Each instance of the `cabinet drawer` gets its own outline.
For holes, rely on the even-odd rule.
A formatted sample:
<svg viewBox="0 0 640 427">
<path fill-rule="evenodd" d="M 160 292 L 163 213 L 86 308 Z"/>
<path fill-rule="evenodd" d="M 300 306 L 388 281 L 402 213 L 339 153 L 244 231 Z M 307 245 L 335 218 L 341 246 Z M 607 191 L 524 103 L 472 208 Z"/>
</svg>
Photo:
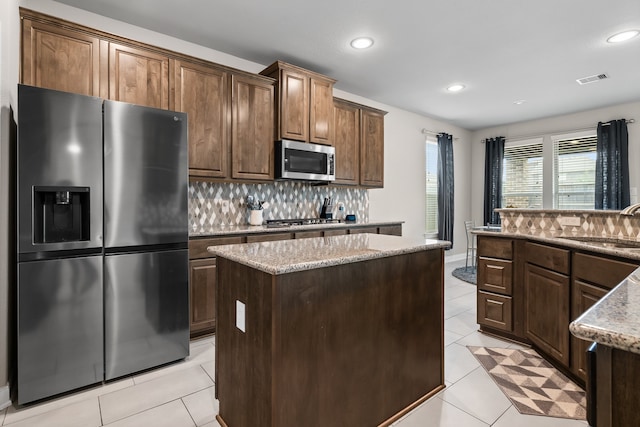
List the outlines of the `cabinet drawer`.
<svg viewBox="0 0 640 427">
<path fill-rule="evenodd" d="M 296 239 L 309 238 L 319 237 L 323 237 L 323 231 L 319 230 L 317 231 L 296 232 L 294 234 L 294 238 Z"/>
<path fill-rule="evenodd" d="M 479 291 L 477 297 L 477 319 L 479 324 L 506 331 L 513 331 L 512 308 L 512 297 L 499 295 L 482 291 Z"/>
<path fill-rule="evenodd" d="M 326 230 L 324 231 L 324 235 L 325 237 L 341 235 L 346 235 L 348 231 L 347 229 L 335 229 L 333 230 Z"/>
<path fill-rule="evenodd" d="M 511 296 L 512 294 L 512 273 L 513 263 L 512 261 L 480 257 L 478 263 L 477 276 L 478 288 L 484 290 Z"/>
<path fill-rule="evenodd" d="M 390 226 L 380 226 L 378 229 L 379 234 L 402 236 L 402 225 L 394 225 Z"/>
<path fill-rule="evenodd" d="M 246 237 L 247 243 L 265 242 L 269 241 L 286 240 L 294 238 L 292 233 L 268 233 L 270 234 L 253 235 L 249 235 Z"/>
<path fill-rule="evenodd" d="M 220 237 L 212 238 L 194 239 L 190 239 L 188 244 L 189 250 L 189 259 L 208 258 L 214 256 L 206 250 L 208 246 L 213 246 L 244 243 L 244 238 L 241 236 L 236 236 L 234 237 Z"/>
<path fill-rule="evenodd" d="M 513 260 L 513 240 L 505 238 L 495 237 L 478 236 L 477 241 L 477 250 L 479 256 L 504 259 Z"/>
<path fill-rule="evenodd" d="M 358 228 L 350 229 L 349 232 L 351 234 L 362 234 L 367 233 L 371 234 L 375 234 L 379 233 L 377 227 L 366 227 L 362 228 Z"/>
<path fill-rule="evenodd" d="M 570 273 L 570 252 L 569 250 L 528 242 L 526 244 L 526 262 L 554 271 L 567 275 Z"/>
<path fill-rule="evenodd" d="M 581 253 L 575 253 L 573 257 L 573 266 L 572 270 L 574 279 L 581 279 L 596 285 L 611 289 L 621 282 L 639 266 L 634 264 Z"/>
</svg>

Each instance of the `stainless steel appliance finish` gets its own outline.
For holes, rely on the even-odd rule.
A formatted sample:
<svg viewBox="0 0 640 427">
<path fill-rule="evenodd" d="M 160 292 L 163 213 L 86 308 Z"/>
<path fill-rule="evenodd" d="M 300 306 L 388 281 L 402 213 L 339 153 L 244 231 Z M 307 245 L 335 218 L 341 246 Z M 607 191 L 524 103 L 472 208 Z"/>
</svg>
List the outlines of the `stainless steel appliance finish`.
<svg viewBox="0 0 640 427">
<path fill-rule="evenodd" d="M 178 243 L 186 243 L 188 239 L 188 213 L 187 204 L 188 174 L 186 114 L 150 108 L 114 101 L 104 101 L 105 198 L 105 247 L 110 248 Z"/>
<path fill-rule="evenodd" d="M 105 379 L 108 380 L 182 358 L 188 355 L 189 337 L 188 291 L 188 249 L 179 250 L 105 255 Z"/>
<path fill-rule="evenodd" d="M 21 404 L 184 358 L 188 355 L 189 324 L 188 308 L 187 118 L 184 114 L 19 85 L 18 146 L 18 213 L 19 219 L 17 360 L 17 402 Z"/>
<path fill-rule="evenodd" d="M 187 114 L 143 107 L 114 101 L 104 101 L 105 239 L 105 379 L 111 379 L 179 359 L 188 355 L 189 324 L 188 311 L 188 221 L 187 198 L 188 177 L 187 154 Z"/>
<path fill-rule="evenodd" d="M 102 99 L 27 86 L 18 85 L 19 112 L 18 177 L 18 252 L 22 255 L 64 250 L 72 250 L 102 247 L 102 219 L 103 201 L 102 172 Z M 37 241 L 33 214 L 37 199 L 36 187 L 44 187 L 53 190 L 68 187 L 88 188 L 88 216 L 89 230 L 84 240 L 51 242 Z"/>
<path fill-rule="evenodd" d="M 17 357 L 19 403 L 30 402 L 101 381 L 103 377 L 103 320 L 102 255 L 57 259 L 18 263 L 18 328 Z"/>
<path fill-rule="evenodd" d="M 323 182 L 335 181 L 335 147 L 288 140 L 276 141 L 275 152 L 275 178 L 280 180 L 284 179 Z"/>
</svg>

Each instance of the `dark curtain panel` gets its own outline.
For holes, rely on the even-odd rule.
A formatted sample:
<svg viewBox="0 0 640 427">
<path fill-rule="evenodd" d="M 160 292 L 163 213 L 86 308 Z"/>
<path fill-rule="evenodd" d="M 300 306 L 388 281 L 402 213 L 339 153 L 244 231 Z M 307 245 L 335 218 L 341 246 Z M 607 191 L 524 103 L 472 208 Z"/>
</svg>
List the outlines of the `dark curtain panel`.
<svg viewBox="0 0 640 427">
<path fill-rule="evenodd" d="M 505 137 L 497 137 L 485 140 L 485 169 L 484 192 L 484 224 L 490 223 L 495 224 L 500 223 L 500 215 L 493 210 L 501 207 L 502 195 L 502 170 L 503 166 Z"/>
<path fill-rule="evenodd" d="M 630 204 L 629 166 L 628 155 L 628 137 L 626 119 L 614 120 L 607 123 L 599 122 L 597 128 L 597 147 L 595 193 L 595 209 L 604 209 L 619 210 L 624 208 Z"/>
<path fill-rule="evenodd" d="M 454 174 L 453 151 L 453 143 L 452 136 L 445 133 L 440 133 L 437 138 L 438 148 L 437 180 L 438 186 L 438 239 L 450 241 L 453 246 L 454 216 Z"/>
</svg>

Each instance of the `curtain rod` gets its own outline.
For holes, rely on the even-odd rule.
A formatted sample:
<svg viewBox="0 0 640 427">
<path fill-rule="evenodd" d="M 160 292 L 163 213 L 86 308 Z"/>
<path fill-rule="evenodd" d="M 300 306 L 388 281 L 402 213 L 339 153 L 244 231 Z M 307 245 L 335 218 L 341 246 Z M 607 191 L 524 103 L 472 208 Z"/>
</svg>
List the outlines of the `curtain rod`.
<svg viewBox="0 0 640 427">
<path fill-rule="evenodd" d="M 430 135 L 437 136 L 445 132 L 437 132 L 431 131 L 425 128 L 422 129 L 422 134 L 426 134 Z M 453 140 L 459 140 L 459 138 L 455 137 L 454 136 Z"/>
<path fill-rule="evenodd" d="M 541 137 L 546 135 L 559 134 L 580 132 L 584 131 L 593 130 L 595 131 L 597 127 L 596 123 L 595 127 L 591 127 L 578 129 L 565 130 L 534 134 L 514 136 L 512 137 L 505 137 L 505 141 L 523 140 L 532 138 Z M 627 119 L 626 122 L 627 124 L 631 124 L 635 123 L 635 119 Z M 603 123 L 603 126 L 609 126 L 609 123 Z M 485 143 L 486 138 L 481 140 L 481 143 Z"/>
</svg>

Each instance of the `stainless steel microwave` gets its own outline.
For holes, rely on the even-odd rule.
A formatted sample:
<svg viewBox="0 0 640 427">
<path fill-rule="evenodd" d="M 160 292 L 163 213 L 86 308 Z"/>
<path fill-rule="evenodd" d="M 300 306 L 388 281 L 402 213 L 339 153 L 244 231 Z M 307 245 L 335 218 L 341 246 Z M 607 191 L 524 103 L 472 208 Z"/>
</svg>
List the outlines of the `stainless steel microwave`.
<svg viewBox="0 0 640 427">
<path fill-rule="evenodd" d="M 291 179 L 289 180 L 320 181 L 329 182 L 335 180 L 335 147 L 288 140 L 276 141 L 275 154 L 275 178 L 279 180 Z"/>
</svg>

